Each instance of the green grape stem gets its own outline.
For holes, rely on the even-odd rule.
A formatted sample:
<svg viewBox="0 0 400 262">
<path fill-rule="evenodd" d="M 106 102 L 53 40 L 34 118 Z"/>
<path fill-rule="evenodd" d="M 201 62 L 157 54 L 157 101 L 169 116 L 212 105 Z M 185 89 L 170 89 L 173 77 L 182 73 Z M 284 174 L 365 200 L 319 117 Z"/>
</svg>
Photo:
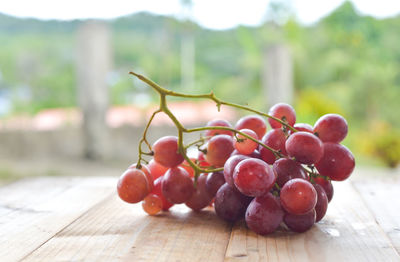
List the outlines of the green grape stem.
<svg viewBox="0 0 400 262">
<path fill-rule="evenodd" d="M 206 173 L 223 171 L 223 168 L 209 168 L 205 169 L 200 167 L 189 158 L 186 153 L 188 146 L 185 146 L 183 142 L 183 133 L 189 133 L 207 130 L 226 130 L 231 131 L 253 141 L 269 150 L 278 158 L 284 156 L 279 152 L 248 135 L 242 132 L 232 128 L 219 126 L 209 127 L 201 127 L 189 129 L 185 128 L 167 106 L 167 101 L 166 97 L 169 96 L 186 98 L 197 99 L 208 99 L 214 101 L 218 109 L 223 105 L 240 109 L 273 119 L 280 123 L 285 127 L 295 132 L 298 131 L 284 121 L 270 115 L 246 106 L 223 101 L 217 98 L 214 93 L 194 95 L 175 92 L 164 88 L 142 75 L 131 71 L 129 74 L 133 75 L 154 89 L 160 96 L 160 108 L 154 112 L 150 118 L 144 130 L 142 138 L 139 143 L 139 153 L 138 168 L 142 160 L 144 162 L 143 155 L 151 155 L 152 153 L 151 145 L 147 140 L 147 133 L 151 123 L 156 114 L 160 112 L 163 112 L 172 120 L 178 131 L 178 151 L 195 171 L 195 181 L 200 173 Z M 151 153 L 144 152 L 141 147 L 144 142 L 151 152 Z M 200 141 L 194 141 L 193 146 Z"/>
<path fill-rule="evenodd" d="M 144 155 L 151 155 L 153 154 L 151 145 L 150 144 L 147 139 L 147 133 L 152 121 L 156 115 L 157 114 L 161 112 L 161 109 L 157 109 L 159 110 L 154 111 L 145 127 L 141 140 L 140 139 L 138 148 L 139 154 L 139 158 L 137 163 L 137 167 L 140 168 L 141 168 L 141 161 L 145 160 L 141 157 Z M 144 152 L 142 148 L 142 144 L 145 143 L 150 151 L 149 153 Z"/>
<path fill-rule="evenodd" d="M 186 145 L 185 144 L 185 149 L 187 149 L 193 146 L 195 146 L 199 147 L 203 146 L 210 137 L 209 136 L 207 137 L 200 137 L 199 139 L 192 142 Z"/>
<path fill-rule="evenodd" d="M 239 134 L 249 139 L 266 148 L 272 152 L 275 156 L 279 158 L 284 156 L 278 151 L 268 146 L 256 139 L 247 134 L 235 129 L 227 127 L 217 126 L 210 126 L 208 127 L 201 127 L 189 129 L 186 130 L 187 133 L 193 132 L 209 130 L 224 130 L 231 131 L 237 134 Z"/>
<path fill-rule="evenodd" d="M 322 175 L 315 171 L 315 167 L 313 165 L 309 165 L 308 168 L 307 168 L 303 166 L 303 170 L 304 170 L 308 173 L 310 182 L 313 184 L 315 184 L 315 182 L 314 178 L 322 178 L 329 181 L 331 179 L 327 176 Z"/>
</svg>

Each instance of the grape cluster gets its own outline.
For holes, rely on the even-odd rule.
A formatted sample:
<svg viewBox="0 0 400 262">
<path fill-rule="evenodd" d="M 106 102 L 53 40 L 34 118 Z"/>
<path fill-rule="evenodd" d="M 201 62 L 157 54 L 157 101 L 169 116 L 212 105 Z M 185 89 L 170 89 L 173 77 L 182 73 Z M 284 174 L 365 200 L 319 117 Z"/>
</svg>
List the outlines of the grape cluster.
<svg viewBox="0 0 400 262">
<path fill-rule="evenodd" d="M 324 217 L 333 194 L 332 181 L 343 181 L 351 175 L 355 165 L 355 160 L 351 152 L 339 143 L 346 137 L 348 130 L 347 122 L 342 116 L 335 114 L 324 115 L 313 126 L 302 123 L 296 123 L 296 115 L 294 110 L 289 104 L 279 103 L 270 108 L 268 122 L 272 129 L 267 131 L 267 122 L 259 115 L 251 115 L 240 118 L 234 127 L 227 120 L 214 120 L 207 123 L 200 143 L 193 143 L 199 149 L 197 158 L 188 159 L 179 148 L 178 137 L 166 136 L 159 139 L 151 146 L 153 159 L 146 164 L 132 164 L 120 177 L 117 187 L 120 198 L 129 203 L 137 203 L 142 201 L 143 210 L 151 215 L 167 210 L 175 204 L 184 204 L 193 210 L 198 211 L 208 206 L 213 206 L 217 215 L 224 220 L 232 222 L 244 218 L 248 227 L 255 232 L 262 235 L 273 233 L 281 224 L 295 232 L 305 232 Z M 198 170 L 214 170 L 211 172 L 198 173 Z"/>
</svg>

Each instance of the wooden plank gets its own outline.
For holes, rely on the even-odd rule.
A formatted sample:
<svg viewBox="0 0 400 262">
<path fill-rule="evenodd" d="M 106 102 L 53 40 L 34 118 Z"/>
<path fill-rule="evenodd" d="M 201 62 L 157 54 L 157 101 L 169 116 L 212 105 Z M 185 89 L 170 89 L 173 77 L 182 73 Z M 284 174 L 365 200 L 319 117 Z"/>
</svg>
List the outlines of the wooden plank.
<svg viewBox="0 0 400 262">
<path fill-rule="evenodd" d="M 98 178 L 93 177 L 87 178 L 62 178 L 48 177 L 42 178 L 25 180 L 0 188 L 0 253 L 1 261 L 16 261 L 21 259 L 46 242 L 58 232 L 67 226 L 79 217 L 94 205 L 113 193 L 115 189 L 116 178 Z"/>
<path fill-rule="evenodd" d="M 231 226 L 217 218 L 211 209 L 196 213 L 191 211 L 183 205 L 175 206 L 169 211 L 156 216 L 149 216 L 143 212 L 140 204 L 130 205 L 122 202 L 116 196 L 112 196 L 106 201 L 98 205 L 73 223 L 27 257 L 24 261 L 54 261 L 55 256 L 58 261 L 171 261 L 187 261 L 190 257 L 190 261 L 223 261 L 226 247 L 229 239 Z"/>
<path fill-rule="evenodd" d="M 374 216 L 377 222 L 390 238 L 394 247 L 395 247 L 398 253 L 400 253 L 400 182 L 400 178 L 389 178 L 382 180 L 360 180 L 353 183 L 356 188 L 364 200 L 370 211 Z"/>
<path fill-rule="evenodd" d="M 68 188 L 72 187 L 78 180 L 75 178 L 57 178 L 57 184 L 54 177 L 41 177 L 39 178 L 31 178 L 20 180 L 16 182 L 0 187 L 0 205 L 1 215 L 11 212 L 15 211 L 15 209 L 22 209 L 27 206 L 32 205 L 35 203 L 39 203 L 48 198 L 60 193 Z"/>
<path fill-rule="evenodd" d="M 306 233 L 298 234 L 282 231 L 277 232 L 269 236 L 259 236 L 245 228 L 243 222 L 241 222 L 234 226 L 231 238 L 227 248 L 226 261 L 399 261 L 400 258 L 387 236 L 378 225 L 359 195 L 354 189 L 349 182 L 343 182 L 339 183 L 335 183 L 335 195 L 332 202 L 329 206 L 327 216 Z"/>
<path fill-rule="evenodd" d="M 167 224 L 159 223 L 151 223 L 142 234 L 139 234 L 134 249 L 131 249 L 129 254 L 124 257 L 124 261 L 163 261 L 186 261 L 190 258 L 190 261 L 223 261 L 231 230 L 231 225 L 226 223 L 218 218 L 213 210 L 209 209 L 201 212 L 191 212 L 184 206 L 178 206 L 172 213 L 167 215 L 166 220 Z"/>
<path fill-rule="evenodd" d="M 118 200 L 114 194 L 95 206 L 88 212 L 69 226 L 60 232 L 54 237 L 24 259 L 24 261 L 53 261 L 56 256 L 59 261 L 83 260 L 84 261 L 111 261 L 122 257 L 133 245 L 136 238 L 135 233 L 140 231 L 149 221 L 146 215 L 141 212 L 137 212 L 136 208 L 132 208 L 132 206 Z"/>
<path fill-rule="evenodd" d="M 0 229 L 0 242 L 3 236 L 8 236 L 8 230 L 12 231 L 13 229 L 8 223 L 13 222 L 16 218 L 21 217 L 21 213 L 39 213 L 44 211 L 34 208 L 49 199 L 53 198 L 77 184 L 80 179 L 72 178 L 61 178 L 41 177 L 43 178 L 25 179 L 0 188 L 0 225 L 4 225 Z"/>
<path fill-rule="evenodd" d="M 18 182 L 0 189 L 0 253 L 1 261 L 15 261 L 22 258 L 26 261 L 188 261 L 234 261 L 400 261 L 400 257 L 382 228 L 387 231 L 395 245 L 398 211 L 398 205 L 389 205 L 388 199 L 397 200 L 396 184 L 377 186 L 373 184 L 356 184 L 363 197 L 347 182 L 335 183 L 335 196 L 329 207 L 327 216 L 309 231 L 300 235 L 281 230 L 270 236 L 259 236 L 246 229 L 244 221 L 235 224 L 231 233 L 231 226 L 217 218 L 212 209 L 197 213 L 192 212 L 183 205 L 173 207 L 171 212 L 167 212 L 157 216 L 148 216 L 141 209 L 140 204 L 130 205 L 119 200 L 114 191 L 116 179 L 112 178 L 42 178 Z M 388 231 L 391 227 L 394 231 Z"/>
</svg>

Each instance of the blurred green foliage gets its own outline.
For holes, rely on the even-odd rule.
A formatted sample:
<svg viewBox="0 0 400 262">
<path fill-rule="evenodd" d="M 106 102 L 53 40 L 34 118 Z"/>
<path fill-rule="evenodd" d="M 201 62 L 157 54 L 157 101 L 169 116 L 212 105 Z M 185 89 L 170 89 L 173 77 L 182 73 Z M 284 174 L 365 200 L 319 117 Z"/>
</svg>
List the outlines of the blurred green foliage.
<svg viewBox="0 0 400 262">
<path fill-rule="evenodd" d="M 375 140 L 375 144 L 373 153 L 385 163 L 388 167 L 395 168 L 400 162 L 400 133 L 397 129 L 396 132 L 386 132 L 382 135 L 374 136 Z"/>
<path fill-rule="evenodd" d="M 400 164 L 400 130 L 392 127 L 392 125 L 386 122 L 380 120 L 376 120 L 369 123 L 368 127 L 351 134 L 352 139 L 354 142 L 354 148 L 363 156 L 370 156 L 372 161 L 375 163 L 379 163 L 380 162 L 389 167 L 394 168 Z"/>
<path fill-rule="evenodd" d="M 130 70 L 140 71 L 168 89 L 183 91 L 180 82 L 180 47 L 183 28 L 189 28 L 194 35 L 196 47 L 195 62 L 196 93 L 212 91 L 226 100 L 254 106 L 259 109 L 265 109 L 264 99 L 261 95 L 261 73 L 264 51 L 272 42 L 282 42 L 290 47 L 294 60 L 295 105 L 299 120 L 312 124 L 319 117 L 326 113 L 340 113 L 348 119 L 350 130 L 349 137 L 344 143 L 357 153 L 382 158 L 385 164 L 392 166 L 399 162 L 399 138 L 400 122 L 398 117 L 400 94 L 400 16 L 379 20 L 372 17 L 359 15 L 350 2 L 346 2 L 327 16 L 312 26 L 302 26 L 292 17 L 278 27 L 269 21 L 258 27 L 239 27 L 223 31 L 209 30 L 169 17 L 141 13 L 108 21 L 113 31 L 114 71 L 109 78 L 112 104 L 130 104 L 135 93 L 150 91 L 126 74 Z M 81 21 L 43 21 L 32 19 L 19 19 L 0 14 L 0 95 L 6 95 L 13 100 L 13 112 L 27 112 L 34 113 L 43 108 L 56 107 L 76 106 L 76 86 L 74 60 L 76 30 Z M 369 128 L 379 121 L 386 127 L 375 134 Z"/>
</svg>

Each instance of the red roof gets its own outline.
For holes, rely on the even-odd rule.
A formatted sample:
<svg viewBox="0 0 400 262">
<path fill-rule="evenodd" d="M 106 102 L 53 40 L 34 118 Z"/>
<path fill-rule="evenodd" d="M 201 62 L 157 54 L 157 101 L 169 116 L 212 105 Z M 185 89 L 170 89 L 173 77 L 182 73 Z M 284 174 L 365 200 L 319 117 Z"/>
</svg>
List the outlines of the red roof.
<svg viewBox="0 0 400 262">
<path fill-rule="evenodd" d="M 25 115 L 19 115 L 0 120 L 0 129 L 5 130 L 52 130 L 62 128 L 68 126 L 77 126 L 81 124 L 82 120 L 82 113 L 76 108 L 58 108 L 56 109 L 50 109 L 42 110 L 33 117 Z M 171 111 L 183 125 L 191 126 L 196 125 L 203 125 L 210 120 L 215 119 L 224 119 L 230 121 L 234 121 L 237 115 L 234 109 L 226 107 L 222 107 L 219 113 L 216 106 L 212 101 L 205 101 L 196 103 L 190 102 L 170 102 L 169 107 Z M 129 106 L 115 106 L 110 108 L 106 115 L 106 122 L 109 127 L 114 128 L 125 125 L 142 126 L 146 124 L 151 115 L 157 108 L 156 106 L 148 108 L 142 108 L 131 105 Z M 156 126 L 169 125 L 173 125 L 172 121 L 163 113 L 159 113 L 154 119 L 152 125 Z"/>
</svg>

